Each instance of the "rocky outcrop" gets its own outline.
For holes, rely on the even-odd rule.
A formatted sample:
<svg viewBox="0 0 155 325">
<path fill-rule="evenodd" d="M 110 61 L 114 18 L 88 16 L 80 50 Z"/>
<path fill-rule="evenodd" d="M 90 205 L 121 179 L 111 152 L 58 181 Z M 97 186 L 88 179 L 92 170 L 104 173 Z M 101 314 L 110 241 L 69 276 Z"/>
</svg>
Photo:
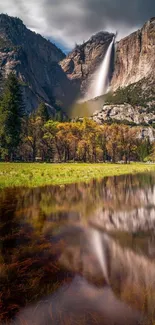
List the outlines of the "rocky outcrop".
<svg viewBox="0 0 155 325">
<path fill-rule="evenodd" d="M 146 124 L 150 125 L 154 123 L 155 123 L 155 111 L 153 112 L 147 113 L 147 109 L 139 106 L 133 107 L 132 105 L 125 103 L 126 104 L 118 105 L 104 105 L 101 111 L 99 112 L 95 112 L 93 115 L 93 119 L 98 123 L 103 123 L 104 121 L 108 121 L 113 120 L 117 122 L 118 121 L 124 121 L 135 124 L 139 125 Z"/>
<path fill-rule="evenodd" d="M 126 87 L 126 86 L 137 82 L 143 79 L 144 83 L 144 88 L 147 88 L 147 79 L 152 84 L 155 79 L 155 22 L 155 18 L 152 18 L 139 30 L 118 42 L 116 46 L 117 46 L 116 52 L 115 67 L 113 76 L 111 84 L 113 90 L 115 90 L 119 87 Z"/>
<path fill-rule="evenodd" d="M 136 125 L 142 126 L 140 127 L 139 128 L 139 136 L 137 136 L 141 139 L 145 139 L 149 138 L 151 142 L 155 141 L 155 131 L 153 127 L 152 126 L 155 122 L 155 112 L 153 113 L 147 113 L 147 109 L 140 107 L 134 107 L 129 104 L 123 104 L 121 105 L 104 105 L 101 111 L 98 112 L 98 111 L 94 113 L 92 117 L 94 121 L 95 121 L 99 124 L 102 124 L 106 122 L 111 123 L 115 122 L 118 123 L 128 124 L 132 126 Z"/>
<path fill-rule="evenodd" d="M 66 57 L 65 56 L 62 51 L 49 41 L 48 41 L 39 35 L 27 29 L 21 20 L 17 18 L 13 18 L 2 14 L 0 17 L 0 69 L 4 78 L 10 73 L 8 72 L 14 71 L 19 78 L 23 87 L 23 90 L 25 101 L 27 111 L 31 111 L 36 108 L 39 102 L 42 101 L 54 106 L 58 103 L 58 106 L 67 107 L 70 103 L 74 94 L 70 80 L 69 80 L 59 64 L 57 63 Z"/>
<path fill-rule="evenodd" d="M 107 32 L 100 32 L 93 36 L 86 42 L 81 45 L 77 45 L 73 51 L 62 61 L 61 60 L 60 64 L 62 68 L 72 82 L 76 87 L 77 95 L 83 96 L 86 92 L 89 82 L 93 74 L 98 67 L 102 61 L 104 57 L 108 47 L 114 35 Z"/>
</svg>

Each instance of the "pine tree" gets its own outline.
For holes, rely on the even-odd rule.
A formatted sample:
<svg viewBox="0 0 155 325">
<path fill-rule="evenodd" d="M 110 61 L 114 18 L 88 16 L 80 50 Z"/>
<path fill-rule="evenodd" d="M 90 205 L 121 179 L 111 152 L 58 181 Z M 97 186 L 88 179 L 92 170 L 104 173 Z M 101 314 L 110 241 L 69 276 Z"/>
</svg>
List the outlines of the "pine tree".
<svg viewBox="0 0 155 325">
<path fill-rule="evenodd" d="M 17 146 L 19 145 L 21 133 L 21 126 L 22 120 L 24 113 L 24 106 L 23 104 L 21 88 L 17 78 L 14 73 L 10 73 L 7 78 L 5 83 L 4 90 L 1 103 L 0 114 L 0 123 L 1 129 L 0 134 L 1 150 L 1 154 L 3 158 L 7 155 L 9 160 L 15 160 Z"/>
<path fill-rule="evenodd" d="M 50 119 L 50 115 L 49 114 L 47 105 L 45 103 L 41 102 L 37 110 L 37 116 L 41 117 L 41 118 L 44 123 L 48 121 Z"/>
<path fill-rule="evenodd" d="M 2 70 L 0 70 L 0 99 L 1 101 L 3 92 L 4 88 L 3 90 L 4 85 L 4 80 L 2 72 Z"/>
<path fill-rule="evenodd" d="M 57 110 L 55 114 L 55 119 L 54 117 L 55 121 L 62 122 L 63 122 L 63 114 L 61 110 Z"/>
</svg>

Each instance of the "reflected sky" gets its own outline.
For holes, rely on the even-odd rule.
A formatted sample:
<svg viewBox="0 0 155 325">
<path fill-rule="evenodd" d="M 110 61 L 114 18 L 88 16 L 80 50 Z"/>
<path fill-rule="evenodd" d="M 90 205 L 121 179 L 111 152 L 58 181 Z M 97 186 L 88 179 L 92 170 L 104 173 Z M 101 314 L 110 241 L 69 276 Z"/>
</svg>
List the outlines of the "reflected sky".
<svg viewBox="0 0 155 325">
<path fill-rule="evenodd" d="M 73 270 L 66 270 L 58 266 L 54 255 L 56 251 L 51 239 L 59 233 L 61 227 L 77 224 L 86 226 L 91 224 L 112 236 L 117 243 L 125 248 L 129 248 L 137 254 L 143 256 L 153 261 L 155 256 L 155 241 L 154 237 L 155 221 L 155 173 L 146 173 L 148 174 L 130 175 L 107 178 L 99 181 L 93 180 L 87 184 L 84 183 L 68 185 L 47 187 L 32 189 L 28 188 L 5 189 L 0 191 L 0 287 L 1 291 L 0 300 L 0 323 L 15 316 L 19 310 L 30 304 L 37 305 L 45 297 L 49 297 L 74 281 L 75 273 Z"/>
</svg>

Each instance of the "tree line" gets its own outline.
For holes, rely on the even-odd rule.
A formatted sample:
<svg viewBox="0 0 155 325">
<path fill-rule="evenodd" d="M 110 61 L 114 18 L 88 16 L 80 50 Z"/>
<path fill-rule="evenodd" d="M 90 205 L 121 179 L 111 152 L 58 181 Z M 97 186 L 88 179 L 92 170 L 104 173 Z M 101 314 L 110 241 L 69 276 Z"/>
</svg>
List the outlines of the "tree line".
<svg viewBox="0 0 155 325">
<path fill-rule="evenodd" d="M 114 162 L 123 161 L 127 163 L 131 161 L 142 161 L 152 153 L 155 145 L 150 143 L 149 139 L 139 139 L 140 127 L 132 127 L 125 125 L 120 125 L 116 123 L 99 125 L 91 119 L 84 118 L 83 121 L 71 122 L 67 121 L 63 121 L 63 116 L 61 112 L 57 112 L 51 119 L 51 116 L 48 107 L 45 103 L 41 103 L 37 109 L 29 115 L 25 113 L 25 109 L 22 96 L 21 86 L 15 74 L 11 73 L 7 78 L 4 86 L 0 100 L 0 161 L 18 161 L 33 162 L 37 161 L 48 162 L 66 162 L 70 161 L 85 162 L 101 162 L 110 161 Z"/>
</svg>

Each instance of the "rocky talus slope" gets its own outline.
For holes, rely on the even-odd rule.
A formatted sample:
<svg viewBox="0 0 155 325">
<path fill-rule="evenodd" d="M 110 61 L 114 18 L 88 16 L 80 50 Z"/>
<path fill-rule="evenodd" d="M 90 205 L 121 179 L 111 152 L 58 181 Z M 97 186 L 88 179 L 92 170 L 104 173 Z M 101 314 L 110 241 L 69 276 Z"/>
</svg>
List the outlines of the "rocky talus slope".
<svg viewBox="0 0 155 325">
<path fill-rule="evenodd" d="M 99 112 L 97 111 L 93 114 L 92 119 L 98 123 L 98 124 L 109 123 L 120 123 L 127 124 L 133 126 L 141 126 L 141 128 L 139 128 L 139 138 L 141 139 L 145 139 L 149 138 L 151 142 L 155 141 L 155 129 L 151 126 L 154 126 L 155 120 L 155 112 L 153 113 L 147 113 L 147 109 L 140 107 L 134 107 L 129 104 L 125 103 L 121 105 L 104 105 L 102 109 Z"/>
<path fill-rule="evenodd" d="M 93 114 L 93 119 L 98 123 L 102 123 L 106 121 L 114 120 L 115 122 L 120 121 L 128 122 L 135 125 L 144 124 L 152 125 L 155 121 L 155 112 L 152 112 L 148 113 L 146 108 L 143 108 L 139 106 L 135 106 L 135 107 L 129 104 L 126 103 L 118 105 L 117 104 L 105 105 L 104 105 L 100 112 L 97 112 Z"/>
</svg>

